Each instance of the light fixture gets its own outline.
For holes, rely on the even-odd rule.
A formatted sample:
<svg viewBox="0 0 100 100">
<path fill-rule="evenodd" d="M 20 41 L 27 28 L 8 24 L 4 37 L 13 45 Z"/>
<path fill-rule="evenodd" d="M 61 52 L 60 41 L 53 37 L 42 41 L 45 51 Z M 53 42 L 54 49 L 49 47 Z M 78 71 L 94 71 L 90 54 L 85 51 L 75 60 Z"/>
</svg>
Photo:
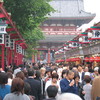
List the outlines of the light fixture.
<svg viewBox="0 0 100 100">
<path fill-rule="evenodd" d="M 83 38 L 81 36 L 79 39 L 79 42 L 83 42 Z"/>
<path fill-rule="evenodd" d="M 59 52 L 60 51 L 56 51 L 55 54 L 58 54 Z"/>
<path fill-rule="evenodd" d="M 88 32 L 88 38 L 90 38 L 94 35 L 93 34 L 92 32 Z"/>
<path fill-rule="evenodd" d="M 67 48 L 68 47 L 64 47 L 65 51 Z"/>
<path fill-rule="evenodd" d="M 59 51 L 60 52 L 62 52 L 61 48 Z"/>
<path fill-rule="evenodd" d="M 69 47 L 72 47 L 72 44 L 69 44 Z"/>
<path fill-rule="evenodd" d="M 79 49 L 82 49 L 82 46 L 80 46 Z"/>
</svg>

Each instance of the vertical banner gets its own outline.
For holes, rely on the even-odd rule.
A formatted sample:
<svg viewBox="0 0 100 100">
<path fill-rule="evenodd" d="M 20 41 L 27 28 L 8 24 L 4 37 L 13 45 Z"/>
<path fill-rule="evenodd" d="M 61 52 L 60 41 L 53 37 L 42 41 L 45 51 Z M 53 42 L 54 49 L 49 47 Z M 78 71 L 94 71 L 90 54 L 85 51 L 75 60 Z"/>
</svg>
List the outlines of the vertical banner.
<svg viewBox="0 0 100 100">
<path fill-rule="evenodd" d="M 5 47 L 10 47 L 10 35 L 5 35 Z"/>
<path fill-rule="evenodd" d="M 10 41 L 10 49 L 13 50 L 15 49 L 15 41 L 16 40 L 12 39 Z"/>
<path fill-rule="evenodd" d="M 0 44 L 4 44 L 4 34 L 0 34 Z"/>
</svg>

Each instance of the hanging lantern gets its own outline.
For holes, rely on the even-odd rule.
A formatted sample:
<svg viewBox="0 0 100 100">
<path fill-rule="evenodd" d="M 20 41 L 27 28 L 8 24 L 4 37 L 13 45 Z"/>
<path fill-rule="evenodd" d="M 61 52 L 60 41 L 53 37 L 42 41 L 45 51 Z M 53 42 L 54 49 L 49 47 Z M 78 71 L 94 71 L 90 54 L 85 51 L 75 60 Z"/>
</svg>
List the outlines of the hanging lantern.
<svg viewBox="0 0 100 100">
<path fill-rule="evenodd" d="M 99 62 L 100 62 L 100 57 L 94 57 L 94 61 Z"/>
<path fill-rule="evenodd" d="M 94 62 L 94 57 L 90 57 L 90 61 L 89 59 L 90 62 Z"/>
<path fill-rule="evenodd" d="M 82 59 L 78 58 L 75 58 L 75 61 L 80 61 Z"/>
<path fill-rule="evenodd" d="M 69 44 L 69 47 L 72 47 L 72 44 Z"/>
<path fill-rule="evenodd" d="M 69 59 L 66 59 L 66 62 L 70 62 L 71 61 L 70 57 Z"/>
<path fill-rule="evenodd" d="M 92 32 L 88 32 L 88 38 L 91 38 L 93 36 Z"/>
<path fill-rule="evenodd" d="M 89 58 L 87 57 L 86 56 L 84 60 L 86 61 L 84 62 L 89 62 Z"/>
<path fill-rule="evenodd" d="M 83 42 L 83 38 L 81 36 L 79 39 L 79 42 Z"/>
</svg>

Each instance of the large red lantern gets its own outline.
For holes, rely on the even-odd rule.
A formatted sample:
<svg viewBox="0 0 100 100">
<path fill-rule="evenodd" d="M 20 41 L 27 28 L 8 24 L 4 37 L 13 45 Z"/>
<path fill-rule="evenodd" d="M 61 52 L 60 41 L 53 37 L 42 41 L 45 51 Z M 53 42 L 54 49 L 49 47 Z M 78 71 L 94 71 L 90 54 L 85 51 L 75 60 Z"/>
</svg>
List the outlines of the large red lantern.
<svg viewBox="0 0 100 100">
<path fill-rule="evenodd" d="M 75 61 L 80 61 L 82 59 L 78 58 L 75 58 Z"/>
<path fill-rule="evenodd" d="M 100 57 L 94 57 L 94 61 L 99 62 L 100 62 Z"/>
<path fill-rule="evenodd" d="M 90 62 L 94 62 L 94 57 L 90 57 L 90 61 L 89 59 Z"/>
<path fill-rule="evenodd" d="M 87 57 L 86 56 L 84 60 L 86 61 L 84 62 L 89 62 L 89 58 Z"/>
</svg>

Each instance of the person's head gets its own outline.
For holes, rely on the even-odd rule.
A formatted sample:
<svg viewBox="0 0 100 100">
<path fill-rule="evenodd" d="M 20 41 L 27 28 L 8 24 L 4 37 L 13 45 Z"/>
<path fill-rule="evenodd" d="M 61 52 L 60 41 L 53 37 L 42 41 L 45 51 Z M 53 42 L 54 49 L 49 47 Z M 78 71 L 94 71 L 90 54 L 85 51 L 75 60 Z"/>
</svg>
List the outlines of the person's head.
<svg viewBox="0 0 100 100">
<path fill-rule="evenodd" d="M 66 75 L 67 79 L 72 80 L 74 77 L 74 72 L 71 70 L 70 69 L 67 73 L 67 77 Z"/>
<path fill-rule="evenodd" d="M 60 95 L 57 99 L 58 100 L 82 100 L 78 95 L 71 93 L 64 93 Z"/>
<path fill-rule="evenodd" d="M 0 84 L 3 85 L 7 84 L 8 82 L 8 77 L 6 73 L 4 72 L 0 72 Z"/>
<path fill-rule="evenodd" d="M 49 77 L 51 77 L 51 71 L 52 71 L 49 67 L 46 71 L 46 75 Z"/>
<path fill-rule="evenodd" d="M 84 80 L 86 83 L 90 83 L 91 81 L 91 80 L 90 76 L 86 75 L 84 78 Z"/>
<path fill-rule="evenodd" d="M 75 83 L 78 83 L 80 78 L 80 77 L 77 73 L 74 77 Z"/>
<path fill-rule="evenodd" d="M 21 78 L 23 81 L 25 78 L 24 73 L 21 71 L 16 74 L 16 78 Z"/>
<path fill-rule="evenodd" d="M 68 64 L 64 64 L 64 65 L 63 69 L 66 70 L 64 69 L 69 70 L 69 65 Z"/>
<path fill-rule="evenodd" d="M 85 67 L 84 70 L 84 72 L 89 72 L 89 68 L 87 67 Z"/>
<path fill-rule="evenodd" d="M 13 70 L 12 69 L 8 69 L 7 72 L 9 72 L 13 74 Z"/>
<path fill-rule="evenodd" d="M 59 89 L 55 86 L 52 85 L 48 86 L 47 90 L 47 94 L 49 98 L 55 98 L 57 94 L 58 90 Z"/>
<path fill-rule="evenodd" d="M 28 73 L 26 69 L 25 68 L 22 72 L 24 73 L 25 78 L 29 77 L 28 76 Z"/>
<path fill-rule="evenodd" d="M 55 83 L 57 82 L 58 78 L 59 77 L 57 73 L 53 73 L 51 77 L 52 77 L 52 82 Z"/>
<path fill-rule="evenodd" d="M 61 77 L 64 78 L 66 78 L 66 72 L 67 74 L 68 70 L 63 70 L 62 73 Z"/>
<path fill-rule="evenodd" d="M 78 72 L 78 71 L 77 67 L 73 67 L 72 70 L 76 72 Z"/>
<path fill-rule="evenodd" d="M 8 78 L 13 79 L 13 74 L 11 72 L 7 72 L 7 74 Z"/>
<path fill-rule="evenodd" d="M 12 82 L 11 91 L 11 93 L 14 93 L 18 95 L 21 93 L 22 95 L 24 92 L 24 81 L 20 78 L 14 78 Z"/>
<path fill-rule="evenodd" d="M 57 71 L 56 70 L 52 70 L 52 73 L 51 74 L 57 73 Z"/>
<path fill-rule="evenodd" d="M 78 71 L 81 72 L 83 70 L 82 65 L 78 65 Z"/>
<path fill-rule="evenodd" d="M 46 71 L 46 69 L 42 67 L 40 70 L 41 75 L 45 75 Z"/>
<path fill-rule="evenodd" d="M 39 79 L 40 77 L 40 71 L 38 69 L 35 74 L 35 78 Z"/>
<path fill-rule="evenodd" d="M 34 72 L 33 68 L 29 68 L 28 71 L 28 76 L 34 76 L 35 73 Z"/>
<path fill-rule="evenodd" d="M 98 74 L 99 67 L 95 67 L 94 70 L 94 72 L 97 76 Z"/>
</svg>

